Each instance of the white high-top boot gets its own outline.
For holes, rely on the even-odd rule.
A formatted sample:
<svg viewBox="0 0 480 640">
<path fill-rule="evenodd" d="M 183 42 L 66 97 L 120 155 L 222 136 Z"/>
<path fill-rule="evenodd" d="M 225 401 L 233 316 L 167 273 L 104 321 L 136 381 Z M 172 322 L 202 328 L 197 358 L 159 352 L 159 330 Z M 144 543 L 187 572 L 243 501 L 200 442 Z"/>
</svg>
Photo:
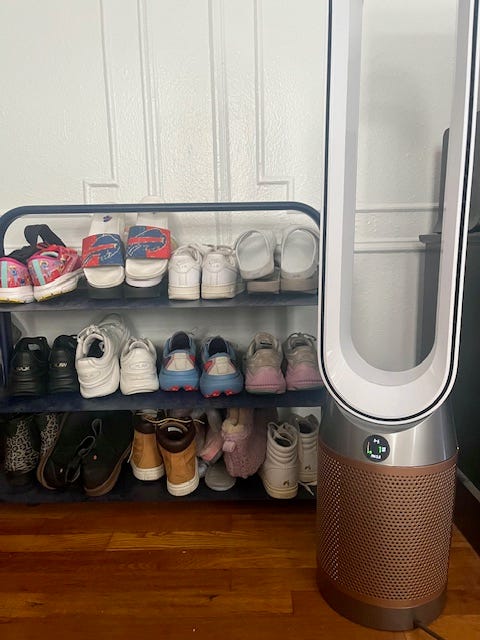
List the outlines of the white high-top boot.
<svg viewBox="0 0 480 640">
<path fill-rule="evenodd" d="M 299 482 L 312 485 L 317 485 L 317 449 L 319 425 L 317 418 L 313 415 L 309 415 L 305 417 L 293 414 L 292 419 L 293 425 L 297 428 L 299 436 L 298 441 L 298 458 Z"/>
<path fill-rule="evenodd" d="M 296 497 L 298 489 L 298 433 L 297 428 L 287 423 L 279 424 L 269 422 L 267 430 L 267 439 L 266 458 L 259 472 L 266 491 L 272 498 L 287 499 Z"/>
</svg>

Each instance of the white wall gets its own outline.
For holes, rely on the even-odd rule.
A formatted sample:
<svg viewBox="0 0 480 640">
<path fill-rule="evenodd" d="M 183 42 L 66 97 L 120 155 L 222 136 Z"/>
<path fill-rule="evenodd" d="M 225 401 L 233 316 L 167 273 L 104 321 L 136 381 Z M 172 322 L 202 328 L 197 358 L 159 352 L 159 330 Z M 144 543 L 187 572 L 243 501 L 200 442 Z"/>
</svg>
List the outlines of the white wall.
<svg viewBox="0 0 480 640">
<path fill-rule="evenodd" d="M 0 145 L 2 152 L 1 211 L 23 204 L 135 202 L 150 194 L 166 201 L 250 200 L 297 199 L 321 208 L 323 171 L 324 31 L 326 3 L 313 0 L 1 0 L 0 5 L 0 54 L 2 61 L 2 100 L 0 110 Z M 361 352 L 377 366 L 401 368 L 414 363 L 422 250 L 417 235 L 430 229 L 435 218 L 441 136 L 448 124 L 455 0 L 365 0 L 365 38 L 358 183 L 357 245 L 354 337 Z M 247 313 L 214 318 L 219 327 L 244 344 L 255 329 L 268 326 L 285 337 L 290 330 L 314 330 L 315 318 L 310 310 L 277 313 L 259 312 L 254 323 Z M 170 220 L 179 242 L 195 237 L 231 244 L 242 228 L 259 224 L 257 218 L 213 214 Z M 168 334 L 175 324 L 198 325 L 199 335 L 211 329 L 212 315 L 161 318 L 142 316 L 142 332 Z M 88 229 L 88 218 L 50 222 L 65 240 L 77 246 Z M 52 318 L 47 330 L 32 316 L 25 327 L 30 333 L 42 332 L 51 337 L 64 330 L 64 319 Z M 69 331 L 80 330 L 89 317 L 69 318 Z M 21 227 L 7 236 L 9 249 L 21 242 Z M 271 224 L 266 216 L 260 224 Z"/>
</svg>

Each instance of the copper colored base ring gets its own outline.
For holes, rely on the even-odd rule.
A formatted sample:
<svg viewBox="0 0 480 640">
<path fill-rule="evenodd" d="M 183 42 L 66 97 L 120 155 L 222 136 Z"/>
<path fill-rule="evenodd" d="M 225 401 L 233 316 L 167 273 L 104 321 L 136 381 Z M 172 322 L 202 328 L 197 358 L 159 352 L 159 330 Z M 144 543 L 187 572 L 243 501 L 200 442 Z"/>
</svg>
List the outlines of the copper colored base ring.
<svg viewBox="0 0 480 640">
<path fill-rule="evenodd" d="M 406 631 L 415 628 L 415 620 L 427 625 L 438 617 L 441 613 L 445 603 L 446 595 L 445 588 L 439 595 L 424 603 L 410 606 L 398 607 L 379 606 L 362 601 L 345 593 L 336 587 L 321 569 L 317 569 L 317 581 L 319 589 L 326 602 L 338 613 L 352 621 L 367 627 L 389 631 Z"/>
</svg>

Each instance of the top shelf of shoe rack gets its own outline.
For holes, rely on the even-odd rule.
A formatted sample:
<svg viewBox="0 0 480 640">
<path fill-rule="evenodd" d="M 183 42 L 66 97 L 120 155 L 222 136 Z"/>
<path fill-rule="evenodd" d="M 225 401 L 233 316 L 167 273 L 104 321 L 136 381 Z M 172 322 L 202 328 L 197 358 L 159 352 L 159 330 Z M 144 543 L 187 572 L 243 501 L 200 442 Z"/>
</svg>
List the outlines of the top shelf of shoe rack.
<svg viewBox="0 0 480 640">
<path fill-rule="evenodd" d="M 8 303 L 0 305 L 0 312 L 12 312 L 67 311 L 101 309 L 198 308 L 278 307 L 295 306 L 318 306 L 318 296 L 307 293 L 255 294 L 242 293 L 231 299 L 184 301 L 169 300 L 165 284 L 158 297 L 150 298 L 130 297 L 106 299 L 89 299 L 86 288 L 80 284 L 76 291 L 48 300 L 37 303 L 20 304 Z M 0 217 L 0 255 L 4 255 L 4 243 L 5 233 L 14 220 L 27 216 L 60 215 L 58 216 L 106 213 L 110 214 L 114 213 L 123 214 L 141 212 L 184 213 L 201 213 L 224 212 L 244 213 L 249 212 L 260 215 L 266 212 L 293 212 L 305 214 L 318 225 L 320 220 L 319 211 L 301 202 L 279 201 L 278 202 L 216 203 L 156 204 L 107 204 L 103 205 L 27 206 L 12 209 Z"/>
</svg>

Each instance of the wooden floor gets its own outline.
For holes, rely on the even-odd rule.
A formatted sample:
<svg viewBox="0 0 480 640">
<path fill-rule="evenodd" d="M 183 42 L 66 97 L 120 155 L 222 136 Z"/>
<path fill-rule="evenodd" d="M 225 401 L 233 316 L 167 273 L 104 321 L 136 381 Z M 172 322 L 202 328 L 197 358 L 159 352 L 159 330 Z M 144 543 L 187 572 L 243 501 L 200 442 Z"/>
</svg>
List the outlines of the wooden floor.
<svg viewBox="0 0 480 640">
<path fill-rule="evenodd" d="M 315 580 L 314 504 L 308 503 L 181 503 L 94 504 L 90 503 L 29 506 L 0 505 L 0 639 L 5 640 L 69 638 L 148 640 L 164 638 L 206 640 L 320 639 L 325 640 L 429 639 L 422 631 L 394 633 L 375 631 L 353 624 L 329 609 L 317 590 Z M 430 626 L 448 640 L 480 639 L 480 559 L 458 531 L 454 531 L 448 598 L 445 613 Z"/>
</svg>

